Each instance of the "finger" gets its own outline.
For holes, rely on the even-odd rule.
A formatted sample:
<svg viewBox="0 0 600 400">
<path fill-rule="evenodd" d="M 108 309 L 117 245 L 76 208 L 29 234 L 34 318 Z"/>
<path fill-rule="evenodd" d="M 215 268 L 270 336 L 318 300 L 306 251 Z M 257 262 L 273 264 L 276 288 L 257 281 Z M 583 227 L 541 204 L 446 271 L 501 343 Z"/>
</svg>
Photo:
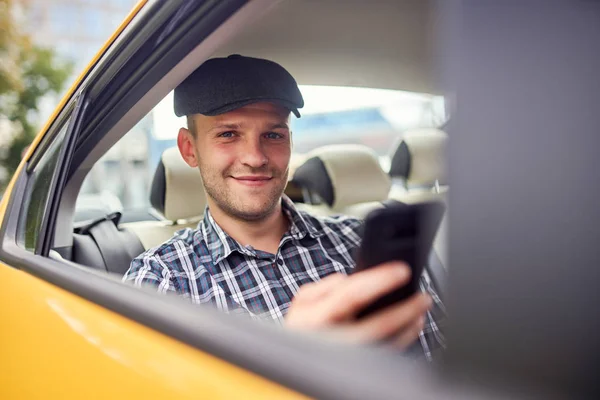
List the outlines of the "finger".
<svg viewBox="0 0 600 400">
<path fill-rule="evenodd" d="M 330 318 L 334 321 L 341 321 L 353 318 L 358 312 L 384 295 L 389 293 L 407 283 L 410 278 L 410 269 L 403 263 L 394 262 L 383 264 L 380 266 L 349 276 L 340 286 L 336 291 L 332 292 L 321 309 L 321 312 L 328 313 Z"/>
<path fill-rule="evenodd" d="M 346 275 L 339 273 L 335 273 L 327 276 L 319 281 L 306 284 L 301 286 L 294 299 L 295 303 L 302 302 L 313 302 L 323 297 L 329 293 L 344 280 L 348 278 Z"/>
<path fill-rule="evenodd" d="M 319 310 L 321 307 L 315 307 L 318 303 L 345 280 L 347 276 L 340 273 L 330 275 L 319 281 L 303 285 L 292 300 L 285 320 L 288 327 L 299 329 L 310 329 L 323 328 L 330 325 L 330 321 L 327 314 L 316 314 L 315 309 Z"/>
<path fill-rule="evenodd" d="M 370 315 L 358 321 L 352 328 L 354 334 L 359 341 L 374 341 L 386 339 L 410 330 L 410 327 L 416 324 L 419 320 L 427 311 L 431 305 L 431 300 L 430 295 L 419 293 L 400 303 L 388 307 L 372 315 Z"/>
<path fill-rule="evenodd" d="M 411 345 L 418 339 L 421 332 L 424 329 L 426 317 L 423 316 L 418 319 L 416 323 L 412 325 L 406 330 L 393 340 L 392 345 L 397 348 L 403 350 L 407 348 Z"/>
</svg>

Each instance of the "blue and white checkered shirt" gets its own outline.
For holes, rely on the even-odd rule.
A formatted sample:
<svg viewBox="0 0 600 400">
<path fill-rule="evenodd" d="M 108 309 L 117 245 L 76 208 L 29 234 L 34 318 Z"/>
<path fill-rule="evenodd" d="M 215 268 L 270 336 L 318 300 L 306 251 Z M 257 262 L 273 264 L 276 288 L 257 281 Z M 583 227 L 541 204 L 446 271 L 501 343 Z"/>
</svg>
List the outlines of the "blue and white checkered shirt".
<svg viewBox="0 0 600 400">
<path fill-rule="evenodd" d="M 315 217 L 296 209 L 291 200 L 284 195 L 281 207 L 291 222 L 289 230 L 281 239 L 276 255 L 241 245 L 223 231 L 215 221 L 208 210 L 196 229 L 187 228 L 177 232 L 174 237 L 158 247 L 150 249 L 133 260 L 123 279 L 139 286 L 149 284 L 155 286 L 161 294 L 170 291 L 175 292 L 197 303 L 211 303 L 223 312 L 242 313 L 254 318 L 269 319 L 282 322 L 293 298 L 302 285 L 319 280 L 333 273 L 350 274 L 355 264 L 353 256 L 361 240 L 359 232 L 361 221 L 350 217 Z M 439 329 L 439 319 L 445 316 L 443 305 L 431 284 L 428 276 L 425 272 L 421 280 L 421 288 L 432 296 L 434 304 L 426 319 L 426 326 L 420 336 L 420 342 L 426 356 L 430 359 L 433 351 L 445 347 L 444 338 Z"/>
</svg>

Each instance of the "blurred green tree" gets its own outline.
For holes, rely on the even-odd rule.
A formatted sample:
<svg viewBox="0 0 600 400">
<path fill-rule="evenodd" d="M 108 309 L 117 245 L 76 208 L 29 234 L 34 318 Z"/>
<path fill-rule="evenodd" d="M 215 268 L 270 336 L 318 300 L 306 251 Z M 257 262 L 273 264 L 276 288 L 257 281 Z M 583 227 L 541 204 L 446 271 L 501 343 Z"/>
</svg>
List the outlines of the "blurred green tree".
<svg viewBox="0 0 600 400">
<path fill-rule="evenodd" d="M 61 93 L 64 84 L 72 72 L 72 63 L 59 58 L 53 49 L 40 47 L 33 43 L 30 36 L 21 29 L 22 25 L 16 19 L 15 0 L 0 0 L 0 166 L 5 172 L 0 177 L 0 189 L 4 188 L 20 163 L 23 151 L 32 141 L 40 128 L 39 113 L 40 100 L 47 95 Z M 20 11 L 26 11 L 26 4 L 20 2 Z"/>
</svg>

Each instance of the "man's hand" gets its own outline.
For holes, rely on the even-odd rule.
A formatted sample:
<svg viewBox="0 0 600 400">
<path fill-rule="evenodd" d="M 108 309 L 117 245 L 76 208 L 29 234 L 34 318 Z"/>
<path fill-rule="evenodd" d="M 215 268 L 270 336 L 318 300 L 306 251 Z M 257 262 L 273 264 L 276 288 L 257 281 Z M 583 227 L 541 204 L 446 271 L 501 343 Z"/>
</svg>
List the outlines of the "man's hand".
<svg viewBox="0 0 600 400">
<path fill-rule="evenodd" d="M 387 263 L 353 275 L 333 274 L 320 281 L 302 286 L 292 302 L 285 321 L 287 327 L 300 330 L 327 330 L 339 333 L 355 342 L 372 342 L 386 339 L 394 342 L 399 348 L 406 348 L 416 340 L 424 325 L 426 312 L 431 305 L 431 298 L 425 294 L 416 294 L 404 301 L 357 320 L 357 313 L 384 295 L 407 283 L 410 278 L 410 270 L 404 263 Z"/>
</svg>

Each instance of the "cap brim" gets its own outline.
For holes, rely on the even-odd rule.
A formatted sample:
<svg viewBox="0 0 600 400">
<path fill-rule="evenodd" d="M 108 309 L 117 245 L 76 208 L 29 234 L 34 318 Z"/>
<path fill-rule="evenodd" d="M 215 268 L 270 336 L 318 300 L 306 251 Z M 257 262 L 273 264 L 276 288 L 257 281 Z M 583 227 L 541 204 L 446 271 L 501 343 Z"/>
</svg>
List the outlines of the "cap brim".
<svg viewBox="0 0 600 400">
<path fill-rule="evenodd" d="M 227 104 L 206 112 L 199 112 L 200 114 L 208 116 L 215 116 L 223 114 L 232 111 L 250 104 L 261 102 L 268 102 L 277 104 L 286 108 L 291 112 L 298 118 L 302 117 L 301 116 L 297 107 L 294 106 L 294 104 L 288 101 L 280 99 L 246 99 Z"/>
</svg>

